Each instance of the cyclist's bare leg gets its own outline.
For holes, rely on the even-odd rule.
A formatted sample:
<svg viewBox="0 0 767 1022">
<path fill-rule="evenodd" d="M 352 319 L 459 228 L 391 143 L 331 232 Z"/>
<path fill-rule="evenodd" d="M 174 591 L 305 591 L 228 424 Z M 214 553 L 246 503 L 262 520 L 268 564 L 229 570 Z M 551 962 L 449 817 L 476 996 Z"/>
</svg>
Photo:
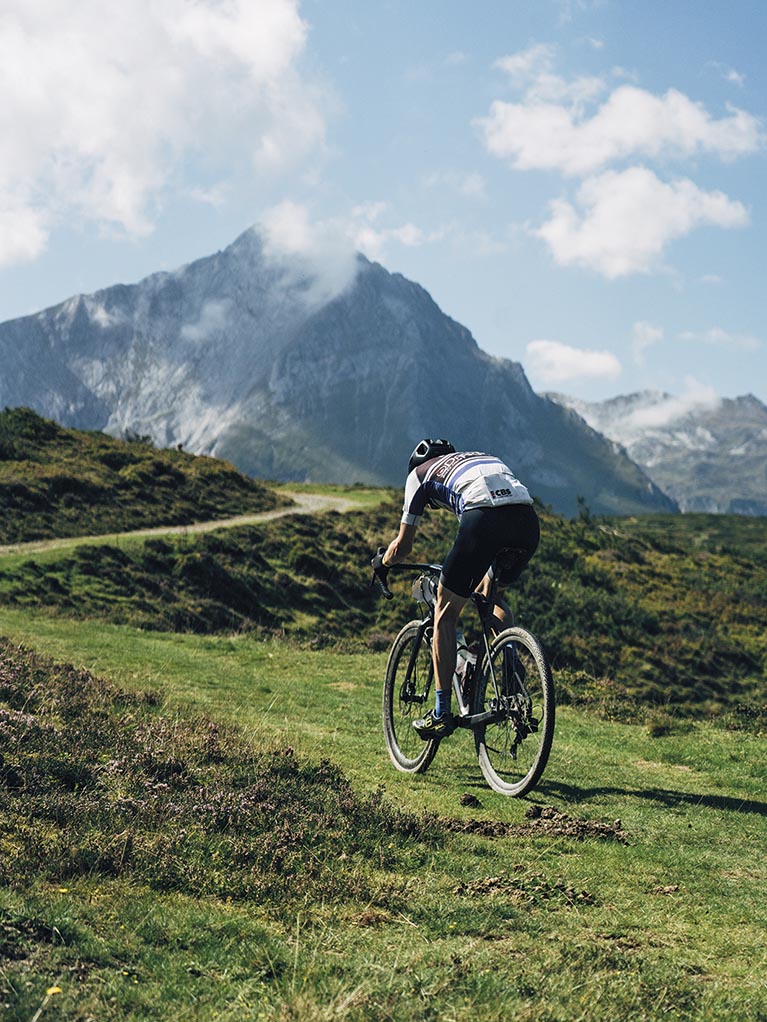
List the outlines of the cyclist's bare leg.
<svg viewBox="0 0 767 1022">
<path fill-rule="evenodd" d="M 468 598 L 455 594 L 440 583 L 438 587 L 437 600 L 435 605 L 433 655 L 436 680 L 436 689 L 449 692 L 456 665 L 456 635 L 457 623 Z"/>
<path fill-rule="evenodd" d="M 501 592 L 497 590 L 493 612 L 493 616 L 495 620 L 495 631 L 499 632 L 512 624 L 512 616 L 508 606 L 505 601 Z M 480 593 L 484 596 L 488 596 L 492 582 L 490 574 L 486 574 L 476 591 Z"/>
</svg>

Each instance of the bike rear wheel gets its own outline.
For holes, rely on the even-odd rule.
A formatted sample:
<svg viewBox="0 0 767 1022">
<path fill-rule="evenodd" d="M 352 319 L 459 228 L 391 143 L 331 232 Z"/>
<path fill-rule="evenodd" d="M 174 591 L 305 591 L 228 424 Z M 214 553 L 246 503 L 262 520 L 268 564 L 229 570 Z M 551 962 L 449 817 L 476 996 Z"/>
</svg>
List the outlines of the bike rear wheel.
<svg viewBox="0 0 767 1022">
<path fill-rule="evenodd" d="M 474 731 L 479 764 L 486 781 L 493 790 L 505 795 L 519 797 L 530 791 L 539 780 L 547 763 L 553 740 L 555 713 L 554 687 L 550 668 L 544 650 L 534 636 L 522 628 L 512 627 L 500 632 L 490 646 L 490 662 L 486 657 L 475 681 L 473 713 L 493 712 L 493 719 L 475 726 Z"/>
<path fill-rule="evenodd" d="M 383 703 L 382 710 L 384 735 L 391 760 L 398 770 L 410 773 L 420 773 L 426 770 L 435 756 L 439 741 L 424 742 L 412 727 L 413 721 L 423 716 L 427 709 L 434 676 L 430 642 L 421 621 L 412 621 L 402 629 L 394 641 L 389 656 L 383 690 Z"/>
</svg>

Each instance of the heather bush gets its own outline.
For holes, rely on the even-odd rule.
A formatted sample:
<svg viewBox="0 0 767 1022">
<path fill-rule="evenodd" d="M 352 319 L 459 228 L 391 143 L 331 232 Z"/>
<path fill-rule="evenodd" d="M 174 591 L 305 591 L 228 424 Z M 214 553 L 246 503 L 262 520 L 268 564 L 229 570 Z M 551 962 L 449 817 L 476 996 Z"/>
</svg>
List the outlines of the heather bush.
<svg viewBox="0 0 767 1022">
<path fill-rule="evenodd" d="M 386 869 L 405 854 L 417 854 L 443 833 L 435 817 L 417 818 L 386 803 L 380 790 L 363 796 L 355 792 L 343 772 L 328 761 L 302 763 L 290 747 L 253 751 L 236 731 L 204 718 L 159 715 L 157 697 L 125 694 L 84 672 L 61 666 L 0 643 L 0 760 L 0 883 L 22 886 L 34 879 L 60 881 L 79 876 L 129 877 L 156 890 L 242 899 L 294 899 L 365 897 L 370 869 Z"/>
<path fill-rule="evenodd" d="M 288 501 L 266 486 L 239 473 L 230 465 L 212 458 L 196 457 L 179 450 L 158 450 L 143 436 L 121 441 L 101 433 L 66 429 L 21 407 L 0 412 L 0 544 L 66 536 L 98 535 L 166 524 L 183 524 L 270 509 Z"/>
</svg>

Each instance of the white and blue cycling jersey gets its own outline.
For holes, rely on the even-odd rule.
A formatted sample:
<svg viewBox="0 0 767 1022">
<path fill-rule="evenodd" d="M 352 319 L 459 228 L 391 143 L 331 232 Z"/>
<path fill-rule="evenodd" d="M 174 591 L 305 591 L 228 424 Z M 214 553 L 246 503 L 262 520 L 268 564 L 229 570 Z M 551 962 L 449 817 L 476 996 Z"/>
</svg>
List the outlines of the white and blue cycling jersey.
<svg viewBox="0 0 767 1022">
<path fill-rule="evenodd" d="M 513 504 L 534 504 L 528 490 L 515 476 L 509 467 L 496 457 L 479 452 L 457 452 L 430 459 L 412 470 L 406 481 L 402 524 L 417 525 L 427 504 L 451 510 L 460 518 L 464 511 L 475 508 L 494 507 Z"/>
</svg>

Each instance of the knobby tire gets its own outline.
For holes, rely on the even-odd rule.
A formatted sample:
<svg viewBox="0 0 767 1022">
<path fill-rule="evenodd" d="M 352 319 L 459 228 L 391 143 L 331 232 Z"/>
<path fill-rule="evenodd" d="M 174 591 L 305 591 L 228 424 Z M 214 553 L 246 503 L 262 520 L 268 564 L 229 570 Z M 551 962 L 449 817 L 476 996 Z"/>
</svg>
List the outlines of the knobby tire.
<svg viewBox="0 0 767 1022">
<path fill-rule="evenodd" d="M 500 632 L 491 643 L 490 654 L 493 672 L 486 656 L 475 682 L 472 713 L 482 713 L 492 709 L 498 719 L 474 727 L 475 741 L 479 764 L 486 781 L 493 790 L 502 794 L 515 797 L 523 796 L 535 786 L 544 771 L 552 745 L 555 719 L 555 701 L 553 681 L 546 654 L 537 639 L 523 628 L 513 627 Z"/>
<path fill-rule="evenodd" d="M 394 641 L 388 659 L 383 690 L 383 729 L 390 758 L 397 769 L 407 773 L 422 773 L 427 769 L 436 754 L 439 744 L 439 740 L 423 741 L 412 727 L 412 722 L 426 714 L 434 681 L 431 644 L 419 621 L 411 621 L 400 632 Z M 418 647 L 410 677 L 407 676 L 416 642 Z"/>
</svg>

